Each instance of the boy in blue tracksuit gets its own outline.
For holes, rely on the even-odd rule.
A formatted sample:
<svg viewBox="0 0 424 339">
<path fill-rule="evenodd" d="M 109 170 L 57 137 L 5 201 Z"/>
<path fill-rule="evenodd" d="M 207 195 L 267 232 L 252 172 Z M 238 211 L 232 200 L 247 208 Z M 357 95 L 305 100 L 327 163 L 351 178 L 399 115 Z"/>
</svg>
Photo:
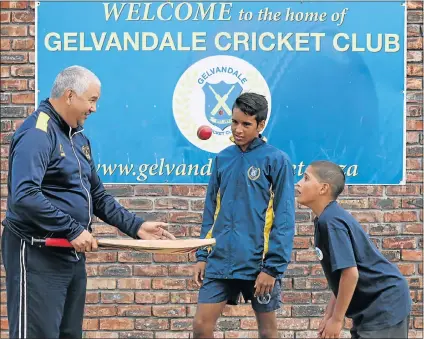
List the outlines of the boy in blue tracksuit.
<svg viewBox="0 0 424 339">
<path fill-rule="evenodd" d="M 236 305 L 241 292 L 245 301 L 251 300 L 258 321 L 259 333 L 262 338 L 274 338 L 278 336 L 275 311 L 281 305 L 281 280 L 290 260 L 293 244 L 295 221 L 294 190 L 294 178 L 292 165 L 287 155 L 267 143 L 260 133 L 264 127 L 268 112 L 268 105 L 265 97 L 254 93 L 244 93 L 237 98 L 233 106 L 232 117 L 232 130 L 234 145 L 225 149 L 216 156 L 206 198 L 201 233 L 201 238 L 216 238 L 216 246 L 208 250 L 202 249 L 197 252 L 197 263 L 195 267 L 194 278 L 200 287 L 198 305 L 193 328 L 195 338 L 211 338 L 217 319 L 226 304 Z"/>
</svg>

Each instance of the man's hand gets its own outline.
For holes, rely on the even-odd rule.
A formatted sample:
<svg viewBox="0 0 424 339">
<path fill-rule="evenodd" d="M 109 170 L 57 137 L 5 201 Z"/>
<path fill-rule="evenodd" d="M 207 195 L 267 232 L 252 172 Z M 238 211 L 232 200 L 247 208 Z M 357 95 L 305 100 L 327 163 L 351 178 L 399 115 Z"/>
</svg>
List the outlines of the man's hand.
<svg viewBox="0 0 424 339">
<path fill-rule="evenodd" d="M 77 252 L 85 252 L 96 251 L 98 248 L 97 242 L 93 236 L 92 237 L 91 233 L 86 230 L 84 230 L 78 237 L 71 241 L 70 242 L 74 248 Z"/>
<path fill-rule="evenodd" d="M 338 338 L 340 337 L 340 333 L 343 326 L 343 320 L 336 319 L 333 317 L 329 318 L 326 323 L 323 331 L 320 338 Z"/>
<path fill-rule="evenodd" d="M 269 293 L 270 295 L 272 291 L 274 286 L 275 280 L 275 278 L 271 276 L 264 272 L 261 272 L 258 276 L 255 283 L 255 292 L 254 297 L 260 296 L 264 296 Z"/>
<path fill-rule="evenodd" d="M 206 262 L 200 261 L 198 262 L 197 262 L 194 268 L 194 280 L 199 287 L 202 285 L 202 280 L 203 282 L 205 272 Z"/>
<path fill-rule="evenodd" d="M 158 222 L 146 221 L 141 226 L 137 233 L 138 237 L 144 240 L 160 240 L 158 239 L 164 240 L 166 239 L 171 240 L 175 240 L 176 238 L 170 233 L 161 227 L 166 227 L 169 225 L 167 224 L 162 222 Z"/>
</svg>

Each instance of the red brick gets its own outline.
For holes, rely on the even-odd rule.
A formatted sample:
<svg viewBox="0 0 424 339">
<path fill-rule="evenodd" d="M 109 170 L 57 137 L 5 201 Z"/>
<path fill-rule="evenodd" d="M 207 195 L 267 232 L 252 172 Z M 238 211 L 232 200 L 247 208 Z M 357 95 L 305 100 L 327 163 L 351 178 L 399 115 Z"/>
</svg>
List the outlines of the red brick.
<svg viewBox="0 0 424 339">
<path fill-rule="evenodd" d="M 23 90 L 27 89 L 27 80 L 21 79 L 6 79 L 1 81 L 1 89 L 2 91 L 15 90 Z"/>
<path fill-rule="evenodd" d="M 387 209 L 396 209 L 401 207 L 401 202 L 402 202 L 401 198 L 396 198 L 390 197 L 386 198 L 380 197 L 382 198 L 369 198 L 369 208 L 374 209 L 386 210 Z"/>
<path fill-rule="evenodd" d="M 423 38 L 421 37 L 412 37 L 407 39 L 407 48 L 410 50 L 422 50 L 423 48 Z"/>
<path fill-rule="evenodd" d="M 97 292 L 93 292 L 87 291 L 86 296 L 86 303 L 90 304 L 94 304 L 99 302 L 100 298 L 100 294 Z"/>
<path fill-rule="evenodd" d="M 194 265 L 179 265 L 177 266 L 169 266 L 169 276 L 182 276 L 191 277 L 193 274 Z"/>
<path fill-rule="evenodd" d="M 418 185 L 404 185 L 402 186 L 391 186 L 387 187 L 386 192 L 387 195 L 418 195 L 420 191 L 420 186 Z"/>
<path fill-rule="evenodd" d="M 202 221 L 202 215 L 201 213 L 187 212 L 169 212 L 170 222 L 177 223 L 185 223 L 189 224 L 194 223 L 201 223 Z"/>
<path fill-rule="evenodd" d="M 198 293 L 196 292 L 172 292 L 170 293 L 171 303 L 176 304 L 193 304 L 197 303 L 198 297 Z"/>
<path fill-rule="evenodd" d="M 84 333 L 84 338 L 91 339 L 115 339 L 119 338 L 119 334 L 117 333 L 106 331 L 88 331 Z"/>
<path fill-rule="evenodd" d="M 10 52 L 4 53 L 5 52 L 1 53 L 1 60 L 2 64 L 22 64 L 27 62 L 28 61 L 28 57 L 27 53 L 23 52 Z"/>
<path fill-rule="evenodd" d="M 116 279 L 114 278 L 88 278 L 87 283 L 87 288 L 88 290 L 105 289 L 115 289 L 116 287 Z"/>
<path fill-rule="evenodd" d="M 365 198 L 361 199 L 339 199 L 339 201 L 340 205 L 346 209 L 363 209 L 368 208 L 368 200 Z"/>
<path fill-rule="evenodd" d="M 153 306 L 153 315 L 157 317 L 165 317 L 169 318 L 178 317 L 185 317 L 186 315 L 186 308 L 183 306 L 171 305 L 173 306 L 160 306 L 157 305 Z"/>
<path fill-rule="evenodd" d="M 3 39 L 3 37 L 0 41 L 0 50 L 3 51 L 7 51 L 11 49 L 11 40 L 9 39 Z"/>
<path fill-rule="evenodd" d="M 187 255 L 185 254 L 154 254 L 153 257 L 154 261 L 157 262 L 164 262 L 175 263 L 179 262 L 183 263 L 187 261 Z"/>
<path fill-rule="evenodd" d="M 32 91 L 32 93 L 12 93 L 12 103 L 17 104 L 29 104 L 34 103 L 35 99 L 35 95 Z"/>
<path fill-rule="evenodd" d="M 422 106 L 420 105 L 408 105 L 407 108 L 407 116 L 414 117 L 418 117 L 422 116 Z"/>
<path fill-rule="evenodd" d="M 7 318 L 1 318 L 0 321 L 0 329 L 3 330 L 7 330 L 9 329 L 8 322 Z M 3 336 L 2 337 L 3 339 Z"/>
<path fill-rule="evenodd" d="M 117 311 L 117 307 L 113 305 L 86 305 L 85 308 L 84 316 L 87 317 L 109 317 L 118 315 Z"/>
<path fill-rule="evenodd" d="M 128 263 L 126 262 L 146 263 L 150 263 L 151 261 L 151 255 L 150 253 L 138 252 L 132 251 L 134 252 L 123 252 L 119 251 L 118 256 L 118 261 L 121 262 Z"/>
<path fill-rule="evenodd" d="M 413 264 L 398 263 L 397 265 L 399 269 L 404 276 L 409 276 L 414 274 L 415 272 L 415 265 Z"/>
<path fill-rule="evenodd" d="M 99 320 L 97 319 L 84 319 L 83 322 L 83 330 L 95 330 L 99 329 Z"/>
<path fill-rule="evenodd" d="M 308 261 L 318 261 L 318 259 L 315 251 L 313 250 L 301 250 L 296 252 L 296 260 L 297 262 Z"/>
<path fill-rule="evenodd" d="M 277 321 L 277 325 L 278 329 L 286 329 L 297 330 L 308 329 L 309 325 L 309 319 L 300 319 L 288 318 L 284 318 L 282 319 L 278 319 Z"/>
<path fill-rule="evenodd" d="M 302 304 L 311 302 L 311 292 L 297 292 L 285 291 L 287 292 L 283 292 L 283 302 L 289 304 L 290 302 L 290 304 L 294 303 L 294 304 L 298 303 Z"/>
<path fill-rule="evenodd" d="M 226 305 L 222 313 L 222 316 L 227 317 L 254 317 L 255 315 L 253 310 L 251 304 L 240 304 L 236 307 Z"/>
<path fill-rule="evenodd" d="M 410 62 L 422 62 L 423 58 L 423 52 L 421 51 L 407 51 L 407 61 Z"/>
<path fill-rule="evenodd" d="M 87 254 L 86 252 L 87 262 L 97 262 L 101 263 L 112 262 L 116 262 L 117 258 L 117 253 L 115 252 L 88 252 Z"/>
<path fill-rule="evenodd" d="M 408 119 L 406 125 L 407 130 L 422 131 L 423 129 L 423 121 L 421 120 L 414 120 Z M 402 186 L 392 186 L 395 187 L 404 187 Z"/>
<path fill-rule="evenodd" d="M 403 249 L 401 252 L 402 258 L 402 260 L 409 261 L 422 261 L 423 259 L 423 255 L 422 250 L 407 250 Z"/>
<path fill-rule="evenodd" d="M 188 330 L 192 330 L 193 319 L 171 319 L 171 330 L 177 331 Z"/>
<path fill-rule="evenodd" d="M 408 78 L 407 81 L 407 89 L 412 90 L 418 90 L 423 88 L 423 84 L 422 79 L 416 78 Z"/>
<path fill-rule="evenodd" d="M 153 276 L 151 277 L 158 276 L 167 276 L 168 274 L 168 267 L 163 265 L 141 265 L 139 266 L 134 266 L 134 275 L 139 276 Z"/>
<path fill-rule="evenodd" d="M 18 37 L 21 36 L 27 36 L 28 31 L 26 26 L 18 25 L 1 25 L 1 35 L 4 36 Z"/>
<path fill-rule="evenodd" d="M 170 188 L 169 186 L 159 185 L 138 185 L 134 187 L 135 195 L 150 196 L 168 196 L 169 194 Z"/>
<path fill-rule="evenodd" d="M 370 223 L 379 222 L 383 221 L 383 215 L 381 211 L 375 211 L 365 210 L 360 212 L 352 211 L 351 213 L 356 220 L 361 223 Z"/>
<path fill-rule="evenodd" d="M 164 304 L 169 303 L 170 299 L 169 293 L 167 292 L 154 292 L 148 291 L 150 292 L 136 292 L 135 295 L 135 302 L 141 304 Z"/>
<path fill-rule="evenodd" d="M 176 186 L 172 186 L 171 193 L 171 195 L 175 196 L 194 197 L 204 197 L 206 193 L 207 186 L 194 186 L 188 185 L 186 186 L 180 185 Z"/>
<path fill-rule="evenodd" d="M 133 198 L 131 199 L 119 199 L 120 204 L 126 208 L 130 209 L 141 210 L 151 210 L 153 207 L 153 203 L 151 200 L 139 198 Z"/>
<path fill-rule="evenodd" d="M 152 313 L 151 306 L 131 305 L 127 305 L 123 306 L 118 306 L 117 311 L 118 316 L 129 317 L 148 317 L 152 315 Z"/>
<path fill-rule="evenodd" d="M 148 319 L 137 319 L 135 323 L 135 328 L 139 330 L 146 330 L 150 331 L 165 330 L 169 329 L 168 319 L 167 319 L 146 318 Z"/>
<path fill-rule="evenodd" d="M 1 78 L 6 78 L 10 76 L 10 67 L 8 66 L 1 66 Z M 1 93 L 3 94 L 1 103 L 8 103 L 10 99 L 10 94 Z M 4 98 L 8 98 L 7 100 Z"/>
<path fill-rule="evenodd" d="M 402 248 L 409 249 L 416 248 L 416 239 L 412 237 L 390 237 L 392 238 L 387 238 L 383 239 L 383 247 L 386 248 Z"/>
<path fill-rule="evenodd" d="M 399 211 L 389 212 L 385 212 L 384 215 L 384 222 L 403 222 L 414 221 L 418 221 L 418 217 L 415 211 L 407 211 L 397 210 Z"/>
<path fill-rule="evenodd" d="M 408 171 L 407 174 L 407 183 L 421 183 L 422 181 L 423 175 L 423 171 L 412 172 Z"/>
<path fill-rule="evenodd" d="M 35 19 L 35 17 L 34 12 L 30 11 L 18 11 L 20 12 L 15 11 L 17 12 L 12 12 L 12 22 L 17 23 L 33 23 Z"/>
<path fill-rule="evenodd" d="M 161 199 L 156 199 L 154 203 L 155 209 L 169 209 L 184 210 L 188 210 L 188 201 L 183 199 L 169 198 L 159 198 Z"/>
<path fill-rule="evenodd" d="M 423 168 L 422 163 L 422 159 L 414 158 L 409 158 L 407 159 L 406 160 L 406 169 L 409 170 L 419 170 Z"/>
<path fill-rule="evenodd" d="M 28 6 L 28 1 L 12 1 L 8 0 L 6 1 L 2 1 L 0 2 L 1 6 L 0 8 L 3 9 L 26 9 Z"/>
<path fill-rule="evenodd" d="M 167 278 L 168 279 L 162 278 L 154 278 L 152 282 L 152 288 L 156 290 L 164 290 L 162 289 L 171 290 L 181 290 L 185 288 L 186 286 L 186 281 L 185 279 L 181 279 Z"/>
<path fill-rule="evenodd" d="M 422 9 L 423 7 L 423 2 L 421 1 L 415 1 L 409 0 L 405 3 L 407 3 L 407 8 L 408 10 L 413 9 L 411 10 L 418 9 Z"/>
<path fill-rule="evenodd" d="M 35 41 L 32 37 L 32 39 L 14 39 L 12 43 L 12 49 L 15 50 L 33 50 L 35 45 Z"/>
<path fill-rule="evenodd" d="M 134 302 L 134 292 L 101 292 L 101 302 L 107 304 L 112 303 L 125 304 L 129 304 Z"/>
<path fill-rule="evenodd" d="M 134 329 L 134 319 L 126 318 L 116 318 L 112 319 L 100 319 L 100 329 L 103 330 L 130 330 Z"/>
<path fill-rule="evenodd" d="M 10 21 L 10 16 L 11 18 L 10 12 L 0 12 L 0 21 L 2 24 L 5 23 L 9 23 Z"/>
<path fill-rule="evenodd" d="M 150 289 L 151 285 L 151 279 L 145 278 L 122 278 L 118 279 L 118 289 L 128 289 L 132 290 L 137 289 Z"/>
<path fill-rule="evenodd" d="M 415 224 L 407 224 L 403 226 L 403 234 L 417 234 L 419 235 L 423 233 L 423 225 L 419 223 Z"/>
<path fill-rule="evenodd" d="M 371 186 L 356 185 L 352 186 L 348 186 L 348 195 L 351 196 L 381 196 L 383 193 L 383 188 L 380 186 Z"/>
</svg>

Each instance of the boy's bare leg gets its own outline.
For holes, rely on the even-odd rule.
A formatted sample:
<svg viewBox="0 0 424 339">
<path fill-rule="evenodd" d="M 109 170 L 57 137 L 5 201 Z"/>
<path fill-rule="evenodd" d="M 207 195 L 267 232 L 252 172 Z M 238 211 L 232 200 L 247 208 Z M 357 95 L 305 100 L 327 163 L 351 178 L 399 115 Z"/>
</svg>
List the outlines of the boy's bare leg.
<svg viewBox="0 0 424 339">
<path fill-rule="evenodd" d="M 203 303 L 198 305 L 194 319 L 193 324 L 193 338 L 213 338 L 213 334 L 216 323 L 223 310 L 225 306 L 227 301 L 224 301 L 220 303 Z"/>
<path fill-rule="evenodd" d="M 259 334 L 260 338 L 278 338 L 277 322 L 275 310 L 271 312 L 267 312 L 263 313 L 259 312 L 255 312 L 256 317 L 258 325 Z"/>
</svg>

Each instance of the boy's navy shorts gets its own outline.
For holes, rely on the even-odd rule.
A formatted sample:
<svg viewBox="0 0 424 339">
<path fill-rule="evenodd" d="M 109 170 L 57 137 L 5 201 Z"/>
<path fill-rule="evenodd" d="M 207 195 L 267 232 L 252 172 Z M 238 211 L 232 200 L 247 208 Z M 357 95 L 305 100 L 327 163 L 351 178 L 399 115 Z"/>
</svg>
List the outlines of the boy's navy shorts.
<svg viewBox="0 0 424 339">
<path fill-rule="evenodd" d="M 255 287 L 254 289 L 255 280 L 223 279 L 205 278 L 199 292 L 198 303 L 219 303 L 225 301 L 230 305 L 238 305 L 240 295 L 241 293 L 245 302 L 251 300 L 253 309 L 255 312 L 262 313 L 275 311 L 281 307 L 281 280 L 276 278 L 274 287 L 270 295 L 262 298 L 254 297 Z M 266 304 L 265 302 L 269 300 Z"/>
</svg>

